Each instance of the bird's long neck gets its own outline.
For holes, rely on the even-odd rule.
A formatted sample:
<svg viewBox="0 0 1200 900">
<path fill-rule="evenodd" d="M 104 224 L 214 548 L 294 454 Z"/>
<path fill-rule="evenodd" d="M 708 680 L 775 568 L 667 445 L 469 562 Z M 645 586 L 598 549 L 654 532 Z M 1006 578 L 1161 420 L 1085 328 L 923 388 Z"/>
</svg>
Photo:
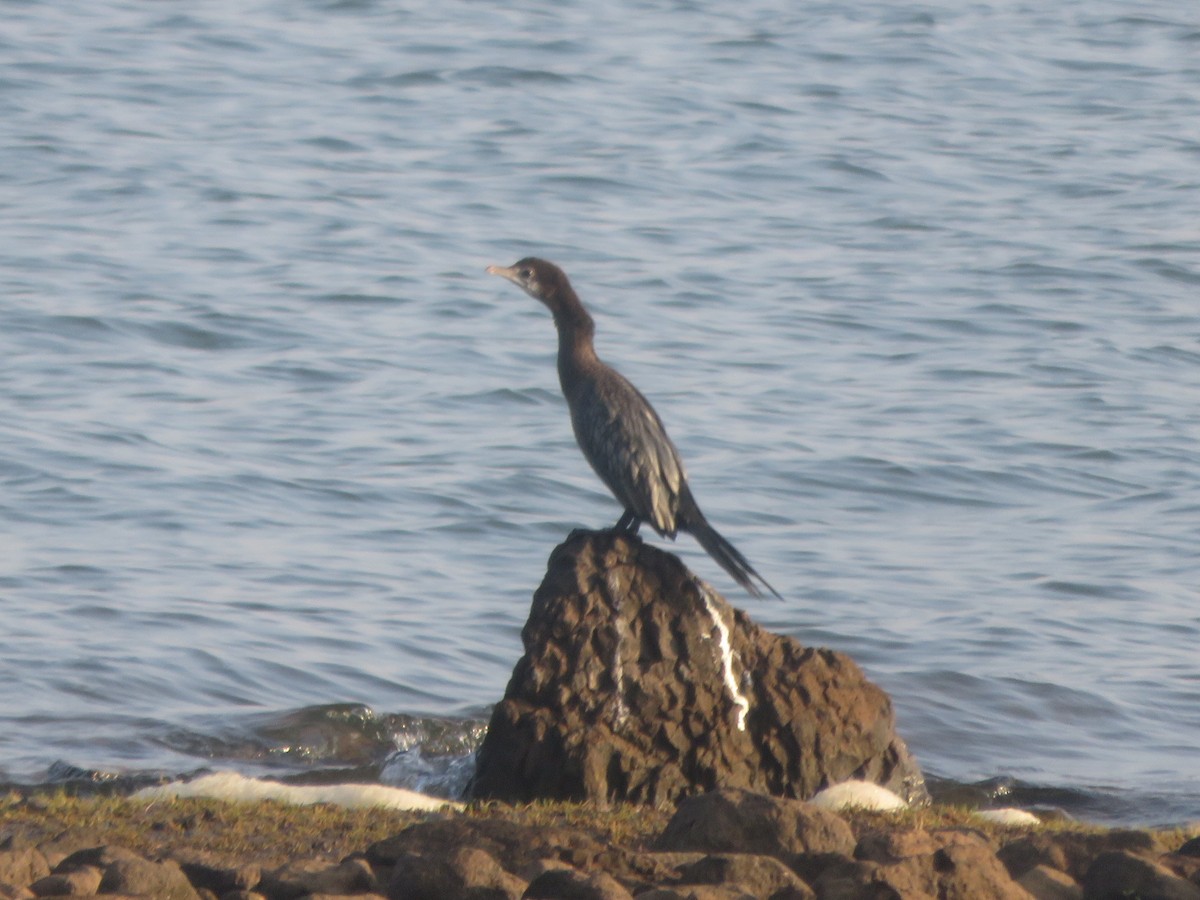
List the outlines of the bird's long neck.
<svg viewBox="0 0 1200 900">
<path fill-rule="evenodd" d="M 559 340 L 558 353 L 558 367 L 564 390 L 568 385 L 568 381 L 580 371 L 596 361 L 594 346 L 594 321 L 570 285 L 563 285 L 556 292 L 552 309 Z"/>
</svg>

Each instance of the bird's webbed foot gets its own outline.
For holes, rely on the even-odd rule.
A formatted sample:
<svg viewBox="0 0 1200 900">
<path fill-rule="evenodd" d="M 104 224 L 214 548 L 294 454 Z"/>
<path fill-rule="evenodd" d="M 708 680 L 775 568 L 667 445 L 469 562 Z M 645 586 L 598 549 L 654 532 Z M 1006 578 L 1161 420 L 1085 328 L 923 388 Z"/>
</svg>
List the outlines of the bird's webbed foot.
<svg viewBox="0 0 1200 900">
<path fill-rule="evenodd" d="M 631 511 L 626 510 L 613 528 L 614 531 L 623 532 L 629 534 L 636 535 L 640 529 L 641 519 Z"/>
</svg>

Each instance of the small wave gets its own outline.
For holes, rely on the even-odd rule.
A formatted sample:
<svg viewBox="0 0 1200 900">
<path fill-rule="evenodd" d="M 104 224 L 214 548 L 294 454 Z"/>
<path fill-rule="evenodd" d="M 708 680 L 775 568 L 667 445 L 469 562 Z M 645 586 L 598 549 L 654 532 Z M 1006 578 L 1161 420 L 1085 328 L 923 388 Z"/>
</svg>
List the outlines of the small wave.
<svg viewBox="0 0 1200 900">
<path fill-rule="evenodd" d="M 381 771 L 395 754 L 418 750 L 426 757 L 463 757 L 473 752 L 482 740 L 484 724 L 479 720 L 392 714 L 378 715 L 369 707 L 358 704 L 331 704 L 251 717 L 231 727 L 226 724 L 216 729 L 177 729 L 167 734 L 161 741 L 171 749 L 206 760 L 237 760 L 306 767 L 367 766 Z"/>
<path fill-rule="evenodd" d="M 566 84 L 571 82 L 572 78 L 556 73 L 539 69 L 526 69 L 501 66 L 480 66 L 462 70 L 455 75 L 458 80 L 483 82 L 491 86 L 509 86 L 533 83 Z"/>
<path fill-rule="evenodd" d="M 204 328 L 186 322 L 160 322 L 140 327 L 142 331 L 158 343 L 170 346 L 201 350 L 221 350 L 239 348 L 249 343 L 243 338 L 230 332 Z"/>
<path fill-rule="evenodd" d="M 361 76 L 350 79 L 347 83 L 352 87 L 362 89 L 391 89 L 445 84 L 445 80 L 439 72 L 434 70 L 416 70 L 408 72 L 390 75 L 373 75 Z"/>
</svg>

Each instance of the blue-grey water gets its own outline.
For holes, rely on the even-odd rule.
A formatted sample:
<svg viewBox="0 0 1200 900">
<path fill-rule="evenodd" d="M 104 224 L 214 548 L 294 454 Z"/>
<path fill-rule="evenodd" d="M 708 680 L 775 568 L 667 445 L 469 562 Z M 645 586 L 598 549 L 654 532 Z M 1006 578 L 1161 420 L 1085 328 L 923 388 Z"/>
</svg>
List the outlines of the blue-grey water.
<svg viewBox="0 0 1200 900">
<path fill-rule="evenodd" d="M 598 348 L 653 399 L 684 455 L 703 510 L 789 600 L 749 599 L 684 535 L 675 549 L 767 628 L 851 653 L 895 699 L 900 730 L 930 775 L 1102 821 L 1154 824 L 1200 819 L 1200 109 L 1200 12 L 1189 2 L 1104 0 L 866 3 L 519 2 L 397 3 L 375 0 L 177 4 L 4 2 L 0 22 L 0 783 L 235 768 L 262 774 L 338 768 L 387 780 L 468 752 L 520 653 L 519 631 L 550 551 L 573 527 L 611 525 L 620 511 L 576 451 L 554 372 L 554 328 L 542 307 L 483 268 L 534 253 L 562 263 L 599 320 Z"/>
</svg>

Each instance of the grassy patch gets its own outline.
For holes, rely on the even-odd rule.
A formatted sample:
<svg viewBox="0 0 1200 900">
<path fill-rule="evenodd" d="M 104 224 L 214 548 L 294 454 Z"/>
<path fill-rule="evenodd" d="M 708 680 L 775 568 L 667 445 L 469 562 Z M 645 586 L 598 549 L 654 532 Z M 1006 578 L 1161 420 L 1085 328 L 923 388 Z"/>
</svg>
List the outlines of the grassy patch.
<svg viewBox="0 0 1200 900">
<path fill-rule="evenodd" d="M 482 818 L 501 818 L 537 827 L 562 826 L 583 830 L 604 842 L 627 846 L 643 844 L 659 832 L 669 817 L 667 812 L 629 806 L 603 810 L 587 804 L 537 803 L 515 807 L 497 803 L 473 804 L 463 812 L 406 812 L 378 809 L 349 809 L 328 805 L 292 806 L 270 801 L 243 803 L 198 799 L 140 801 L 127 797 L 100 796 L 82 797 L 58 793 L 28 797 L 12 796 L 0 802 L 0 843 L 7 836 L 24 843 L 115 844 L 151 857 L 185 849 L 208 851 L 232 858 L 274 864 L 301 857 L 342 858 L 415 823 L 455 815 Z"/>
<path fill-rule="evenodd" d="M 69 845 L 116 844 L 151 857 L 177 850 L 201 850 L 242 861 L 254 860 L 270 866 L 303 857 L 342 858 L 415 823 L 457 814 L 482 819 L 499 818 L 536 827 L 565 827 L 582 830 L 603 843 L 635 848 L 648 846 L 666 825 L 671 811 L 622 805 L 604 810 L 589 804 L 540 802 L 516 807 L 494 802 L 470 804 L 464 812 L 402 812 L 378 809 L 347 809 L 328 805 L 290 806 L 270 801 L 235 803 L 198 799 L 145 801 L 109 796 L 76 797 L 58 793 L 22 797 L 16 794 L 0 799 L 0 843 L 10 835 L 15 841 Z M 965 807 L 936 806 L 896 813 L 853 811 L 842 814 L 854 831 L 968 828 L 1005 843 L 1033 829 L 1001 826 L 978 819 Z M 1052 822 L 1040 828 L 1098 833 L 1106 829 L 1069 822 Z M 1173 850 L 1191 835 L 1176 829 L 1157 834 L 1165 847 Z"/>
</svg>

